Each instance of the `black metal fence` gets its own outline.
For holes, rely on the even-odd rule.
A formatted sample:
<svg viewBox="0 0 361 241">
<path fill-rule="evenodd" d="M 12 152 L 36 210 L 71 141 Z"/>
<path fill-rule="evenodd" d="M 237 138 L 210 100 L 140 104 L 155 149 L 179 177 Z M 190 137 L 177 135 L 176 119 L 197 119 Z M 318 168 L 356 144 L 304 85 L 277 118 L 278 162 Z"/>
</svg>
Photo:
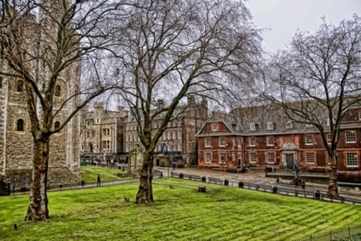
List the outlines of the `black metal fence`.
<svg viewBox="0 0 361 241">
<path fill-rule="evenodd" d="M 326 192 L 318 190 L 308 190 L 304 188 L 295 187 L 291 186 L 286 186 L 278 184 L 277 185 L 261 184 L 245 182 L 239 180 L 225 179 L 218 178 L 186 174 L 183 173 L 171 172 L 171 176 L 178 178 L 191 180 L 196 181 L 201 181 L 207 183 L 236 187 L 252 190 L 254 190 L 283 195 L 289 196 L 300 197 L 318 200 L 330 202 L 345 203 L 355 205 L 361 205 L 361 199 L 347 196 L 340 196 L 337 198 L 330 198 Z"/>
<path fill-rule="evenodd" d="M 302 240 L 305 241 L 361 241 L 361 227 L 360 225 L 358 226 L 352 226 L 348 227 L 345 229 L 338 230 L 330 232 L 320 235 L 310 235 L 309 238 Z"/>
</svg>

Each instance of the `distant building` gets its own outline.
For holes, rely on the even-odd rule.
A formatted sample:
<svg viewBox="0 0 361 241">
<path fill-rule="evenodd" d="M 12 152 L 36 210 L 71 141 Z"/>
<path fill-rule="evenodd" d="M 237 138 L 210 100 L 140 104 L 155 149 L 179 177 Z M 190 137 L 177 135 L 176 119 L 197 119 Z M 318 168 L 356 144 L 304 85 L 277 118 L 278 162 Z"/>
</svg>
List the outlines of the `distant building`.
<svg viewBox="0 0 361 241">
<path fill-rule="evenodd" d="M 198 149 L 198 167 L 218 168 L 232 170 L 236 170 L 244 166 L 263 169 L 267 167 L 278 169 L 287 168 L 292 169 L 295 165 L 299 167 L 301 171 L 325 173 L 329 171 L 330 165 L 327 154 L 322 142 L 320 135 L 316 129 L 311 126 L 295 123 L 287 119 L 280 109 L 274 107 L 256 106 L 257 107 L 239 108 L 237 111 L 237 122 L 230 120 L 208 120 L 197 135 Z M 347 113 L 345 118 L 341 126 L 340 139 L 337 151 L 339 160 L 338 163 L 338 179 L 349 181 L 356 180 L 361 181 L 361 108 L 356 108 Z"/>
<path fill-rule="evenodd" d="M 125 128 L 128 112 L 122 108 L 115 111 L 106 110 L 102 102 L 94 104 L 94 110 L 83 110 L 81 114 L 81 157 L 82 161 L 86 161 L 101 164 L 111 164 L 117 162 L 125 162 L 127 158 L 125 154 Z"/>
<path fill-rule="evenodd" d="M 156 148 L 156 156 L 154 161 L 156 166 L 163 165 L 170 165 L 172 161 L 178 165 L 196 165 L 197 153 L 196 148 L 197 148 L 195 135 L 197 132 L 204 124 L 207 119 L 208 112 L 207 99 L 202 99 L 201 101 L 197 102 L 194 97 L 189 97 L 187 104 L 184 105 L 177 108 L 178 113 L 176 118 L 168 124 L 168 127 L 162 136 Z M 139 141 L 136 129 L 137 128 L 137 124 L 133 117 L 129 115 L 126 127 L 126 152 L 131 152 L 135 148 Z M 153 123 L 153 128 L 156 129 L 160 124 L 161 119 Z"/>
</svg>

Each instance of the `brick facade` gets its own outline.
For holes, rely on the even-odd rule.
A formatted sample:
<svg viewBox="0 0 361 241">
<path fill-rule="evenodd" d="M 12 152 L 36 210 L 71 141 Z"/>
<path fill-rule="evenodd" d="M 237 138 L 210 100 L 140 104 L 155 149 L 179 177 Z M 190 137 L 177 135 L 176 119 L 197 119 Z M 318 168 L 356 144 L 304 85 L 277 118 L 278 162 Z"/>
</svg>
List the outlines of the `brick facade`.
<svg viewBox="0 0 361 241">
<path fill-rule="evenodd" d="M 267 167 L 280 169 L 285 168 L 291 168 L 295 163 L 299 167 L 301 171 L 318 172 L 327 172 L 329 168 L 328 156 L 326 150 L 323 145 L 320 134 L 311 127 L 305 127 L 303 128 L 292 126 L 287 129 L 283 126 L 278 128 L 273 127 L 269 124 L 271 128 L 267 128 L 267 124 L 261 123 L 255 127 L 251 121 L 248 129 L 240 127 L 236 125 L 229 125 L 227 121 L 221 120 L 209 120 L 203 127 L 197 136 L 198 147 L 198 166 L 202 167 L 231 169 L 235 170 L 239 168 L 243 165 L 263 169 Z M 340 137 L 337 150 L 339 159 L 337 168 L 340 180 L 361 180 L 361 108 L 356 108 L 347 114 L 345 119 L 341 127 Z"/>
</svg>

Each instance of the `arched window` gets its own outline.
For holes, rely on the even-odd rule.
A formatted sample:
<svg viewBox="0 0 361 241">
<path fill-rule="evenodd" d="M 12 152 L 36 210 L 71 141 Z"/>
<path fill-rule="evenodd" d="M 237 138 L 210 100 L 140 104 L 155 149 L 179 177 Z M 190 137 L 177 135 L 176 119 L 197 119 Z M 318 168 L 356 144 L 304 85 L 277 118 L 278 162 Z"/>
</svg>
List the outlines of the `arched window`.
<svg viewBox="0 0 361 241">
<path fill-rule="evenodd" d="M 57 120 L 54 124 L 54 129 L 58 129 L 60 126 L 60 122 L 58 121 Z"/>
<path fill-rule="evenodd" d="M 16 91 L 18 92 L 22 92 L 24 89 L 24 85 L 22 80 L 18 80 L 16 84 Z"/>
<path fill-rule="evenodd" d="M 56 85 L 55 90 L 55 96 L 60 97 L 61 95 L 61 89 L 60 85 Z"/>
<path fill-rule="evenodd" d="M 16 123 L 16 131 L 24 131 L 24 120 L 22 119 L 18 119 Z"/>
</svg>

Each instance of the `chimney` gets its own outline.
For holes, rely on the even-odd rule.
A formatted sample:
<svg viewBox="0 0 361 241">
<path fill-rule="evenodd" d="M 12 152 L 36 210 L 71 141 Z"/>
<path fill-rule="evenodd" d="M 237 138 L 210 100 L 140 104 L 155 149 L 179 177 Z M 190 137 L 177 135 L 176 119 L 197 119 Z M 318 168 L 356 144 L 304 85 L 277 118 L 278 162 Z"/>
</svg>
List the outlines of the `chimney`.
<svg viewBox="0 0 361 241">
<path fill-rule="evenodd" d="M 195 99 L 193 95 L 188 95 L 187 97 L 188 105 L 192 105 L 195 104 Z"/>
<path fill-rule="evenodd" d="M 164 100 L 163 99 L 159 99 L 158 101 L 157 99 L 157 108 L 160 109 L 164 108 L 165 104 Z"/>
</svg>

